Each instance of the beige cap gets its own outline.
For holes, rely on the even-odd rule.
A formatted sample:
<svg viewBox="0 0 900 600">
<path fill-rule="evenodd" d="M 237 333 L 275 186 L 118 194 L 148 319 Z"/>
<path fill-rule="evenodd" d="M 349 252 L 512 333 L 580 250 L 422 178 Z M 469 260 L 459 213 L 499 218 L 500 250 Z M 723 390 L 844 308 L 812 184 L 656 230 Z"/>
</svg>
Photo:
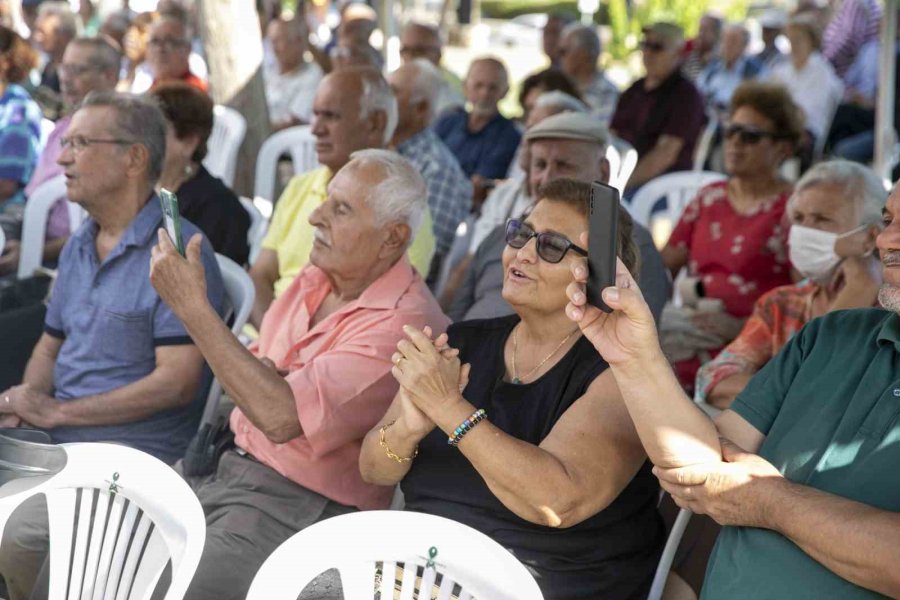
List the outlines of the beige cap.
<svg viewBox="0 0 900 600">
<path fill-rule="evenodd" d="M 584 141 L 605 145 L 609 143 L 609 133 L 607 129 L 601 122 L 585 113 L 569 112 L 563 112 L 546 118 L 527 130 L 524 137 L 527 142 L 544 139 L 560 139 Z"/>
<path fill-rule="evenodd" d="M 681 42 L 684 41 L 684 34 L 682 28 L 674 23 L 666 22 L 657 22 L 642 28 L 643 33 L 653 33 L 669 41 Z"/>
</svg>

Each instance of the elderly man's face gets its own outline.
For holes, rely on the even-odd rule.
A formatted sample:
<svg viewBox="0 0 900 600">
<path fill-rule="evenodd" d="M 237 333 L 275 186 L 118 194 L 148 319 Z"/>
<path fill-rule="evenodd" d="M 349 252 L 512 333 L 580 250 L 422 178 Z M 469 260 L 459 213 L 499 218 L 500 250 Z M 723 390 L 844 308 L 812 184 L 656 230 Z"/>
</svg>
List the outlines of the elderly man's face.
<svg viewBox="0 0 900 600">
<path fill-rule="evenodd" d="M 118 73 L 111 75 L 103 72 L 93 61 L 93 53 L 90 48 L 76 43 L 70 43 L 65 50 L 59 70 L 62 96 L 68 106 L 76 106 L 81 103 L 85 96 L 92 91 L 109 91 L 115 88 Z"/>
<path fill-rule="evenodd" d="M 673 72 L 679 66 L 681 45 L 652 32 L 646 32 L 642 54 L 642 59 L 648 76 L 659 79 L 663 79 Z"/>
<path fill-rule="evenodd" d="M 334 73 L 323 79 L 318 88 L 314 99 L 312 133 L 317 137 L 316 148 L 318 161 L 335 172 L 345 165 L 353 152 L 370 147 L 381 147 L 384 140 L 375 140 L 373 132 L 372 115 L 365 119 L 361 118 L 360 101 L 362 93 L 361 82 L 355 74 L 343 73 Z"/>
<path fill-rule="evenodd" d="M 328 186 L 327 200 L 316 208 L 310 216 L 308 221 L 315 227 L 313 248 L 309 260 L 331 276 L 343 279 L 359 279 L 364 277 L 383 256 L 384 244 L 388 235 L 384 227 L 377 222 L 368 197 L 372 189 L 383 181 L 384 175 L 376 165 L 354 163 L 338 172 Z"/>
<path fill-rule="evenodd" d="M 189 71 L 190 42 L 186 37 L 186 31 L 184 27 L 179 21 L 172 19 L 161 19 L 151 27 L 147 47 L 147 61 L 154 75 L 157 80 L 178 79 Z"/>
<path fill-rule="evenodd" d="M 586 49 L 581 47 L 577 44 L 575 35 L 570 34 L 563 37 L 559 45 L 559 52 L 560 68 L 567 74 L 571 76 L 578 74 L 585 64 L 590 62 L 590 57 Z"/>
<path fill-rule="evenodd" d="M 719 28 L 716 20 L 708 16 L 701 17 L 701 19 L 698 31 L 697 40 L 697 44 L 701 50 L 707 51 L 713 49 L 717 43 L 719 38 Z"/>
<path fill-rule="evenodd" d="M 585 141 L 557 139 L 539 139 L 531 142 L 529 147 L 530 161 L 528 172 L 531 197 L 535 197 L 539 187 L 555 179 L 566 177 L 587 183 L 599 179 L 605 182 L 609 179 L 608 165 L 599 144 Z"/>
<path fill-rule="evenodd" d="M 89 211 L 98 198 L 111 195 L 125 184 L 129 141 L 117 137 L 109 126 L 116 121 L 116 110 L 110 107 L 89 106 L 78 110 L 73 116 L 63 142 L 71 141 L 63 149 L 57 161 L 64 169 L 68 199 L 84 206 Z"/>
<path fill-rule="evenodd" d="M 302 30 L 291 28 L 294 26 L 281 20 L 274 20 L 268 25 L 267 37 L 271 43 L 273 52 L 283 73 L 292 70 L 302 64 L 304 53 L 306 49 L 306 42 L 302 35 Z"/>
<path fill-rule="evenodd" d="M 738 27 L 729 27 L 723 34 L 722 38 L 721 53 L 722 57 L 725 62 L 730 64 L 737 60 L 743 55 L 746 48 L 747 38 L 744 31 Z"/>
<path fill-rule="evenodd" d="M 884 217 L 883 222 L 885 228 L 878 236 L 876 242 L 883 266 L 883 283 L 878 296 L 881 306 L 896 313 L 900 313 L 900 186 L 895 184 L 894 188 L 888 199 L 883 212 Z"/>
<path fill-rule="evenodd" d="M 508 85 L 504 74 L 498 66 L 491 62 L 485 61 L 479 61 L 472 64 L 464 84 L 466 98 L 472 105 L 472 112 L 481 115 L 491 115 L 497 113 L 497 104 L 506 94 L 508 90 Z"/>
<path fill-rule="evenodd" d="M 65 47 L 68 40 L 58 32 L 59 21 L 59 17 L 53 14 L 40 17 L 37 21 L 33 37 L 43 51 L 53 56 L 61 52 Z"/>
<path fill-rule="evenodd" d="M 439 65 L 441 57 L 441 41 L 434 33 L 425 28 L 416 26 L 408 26 L 402 31 L 400 40 L 401 44 L 400 53 L 402 62 L 405 64 L 417 58 L 424 58 L 432 62 L 435 66 Z"/>
<path fill-rule="evenodd" d="M 560 41 L 561 34 L 564 27 L 562 19 L 556 18 L 548 18 L 547 22 L 542 31 L 542 44 L 544 53 L 549 57 L 552 63 L 556 63 L 559 59 Z"/>
</svg>

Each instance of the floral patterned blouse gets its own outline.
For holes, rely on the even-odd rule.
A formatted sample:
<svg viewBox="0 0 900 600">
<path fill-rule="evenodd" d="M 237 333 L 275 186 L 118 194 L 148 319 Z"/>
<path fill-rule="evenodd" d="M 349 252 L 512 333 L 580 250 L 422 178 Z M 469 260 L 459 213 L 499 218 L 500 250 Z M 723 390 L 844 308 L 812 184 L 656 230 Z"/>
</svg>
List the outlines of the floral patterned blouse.
<svg viewBox="0 0 900 600">
<path fill-rule="evenodd" d="M 727 180 L 704 186 L 686 208 L 668 243 L 671 247 L 688 249 L 688 274 L 702 279 L 706 297 L 721 299 L 727 312 L 736 317 L 746 317 L 752 313 L 755 300 L 772 288 L 792 283 L 787 248 L 787 235 L 789 227 L 785 217 L 785 208 L 790 192 L 785 192 L 760 202 L 752 212 L 744 214 L 737 213 L 728 199 Z"/>
</svg>

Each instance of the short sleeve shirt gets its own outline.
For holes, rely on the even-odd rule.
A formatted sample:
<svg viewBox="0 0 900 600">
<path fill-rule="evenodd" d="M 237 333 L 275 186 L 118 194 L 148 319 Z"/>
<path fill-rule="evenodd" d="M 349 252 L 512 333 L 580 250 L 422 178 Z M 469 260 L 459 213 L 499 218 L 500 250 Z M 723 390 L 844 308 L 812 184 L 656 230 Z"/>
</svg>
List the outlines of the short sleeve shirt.
<svg viewBox="0 0 900 600">
<path fill-rule="evenodd" d="M 153 289 L 149 279 L 150 255 L 163 219 L 158 198 L 155 193 L 126 230 L 119 243 L 100 264 L 94 244 L 99 226 L 90 218 L 69 239 L 60 257 L 58 273 L 45 319 L 45 332 L 63 341 L 53 370 L 54 395 L 63 402 L 108 392 L 143 379 L 156 369 L 155 351 L 157 347 L 192 343 L 183 325 Z M 197 427 L 207 386 L 200 384 L 195 402 L 191 406 L 163 411 L 143 420 L 130 423 L 104 426 L 62 427 L 49 431 L 55 442 L 113 441 L 135 447 L 171 463 L 180 458 Z M 214 253 L 204 238 L 202 250 L 208 297 L 212 305 L 221 313 L 224 295 L 224 288 Z M 193 224 L 182 219 L 182 231 L 185 241 L 199 231 Z"/>
<path fill-rule="evenodd" d="M 731 408 L 767 437 L 758 453 L 780 470 L 788 480 L 887 511 L 900 512 L 900 479 L 895 475 L 900 461 L 900 374 L 896 368 L 900 359 L 900 316 L 880 309 L 857 309 L 830 313 L 809 323 L 753 378 Z M 742 527 L 724 527 L 709 562 L 702 594 L 703 599 L 730 600 L 747 598 L 750 589 L 754 598 L 870 600 L 883 597 L 833 574 L 785 537 L 771 530 Z"/>
<path fill-rule="evenodd" d="M 264 71 L 264 76 L 266 87 L 266 96 L 269 112 L 269 118 L 274 123 L 280 123 L 290 121 L 295 118 L 305 122 L 310 122 L 312 117 L 312 110 L 315 92 L 319 83 L 324 76 L 322 70 L 316 62 L 310 62 L 288 73 L 280 73 L 276 68 Z"/>
<path fill-rule="evenodd" d="M 702 98 L 696 87 L 682 75 L 680 71 L 676 71 L 669 78 L 652 90 L 645 90 L 645 79 L 640 79 L 621 95 L 609 129 L 628 142 L 643 156 L 652 150 L 661 136 L 665 135 L 683 140 L 682 150 L 669 171 L 691 170 L 694 148 L 705 118 Z"/>
<path fill-rule="evenodd" d="M 738 317 L 745 317 L 751 314 L 756 298 L 774 287 L 791 284 L 789 260 L 787 250 L 787 226 L 784 217 L 788 192 L 763 200 L 754 211 L 744 214 L 737 213 L 728 199 L 727 182 L 722 180 L 704 187 L 686 208 L 668 242 L 671 247 L 688 249 L 688 270 L 691 275 L 702 279 L 706 297 L 722 299 L 727 312 Z"/>
<path fill-rule="evenodd" d="M 498 113 L 484 128 L 477 132 L 471 132 L 468 127 L 468 115 L 464 109 L 458 109 L 440 118 L 434 126 L 434 130 L 456 157 L 467 178 L 477 174 L 487 179 L 504 179 L 521 140 L 521 134 L 514 123 Z"/>
<path fill-rule="evenodd" d="M 276 297 L 285 291 L 308 262 L 313 243 L 313 227 L 309 222 L 309 217 L 318 205 L 327 199 L 327 186 L 333 175 L 327 167 L 321 167 L 310 172 L 296 177 L 291 180 L 279 199 L 267 234 L 261 247 L 277 252 L 280 277 L 273 286 Z M 426 210 L 426 215 L 407 254 L 413 266 L 423 278 L 427 276 L 435 249 L 435 240 L 430 212 Z"/>
<path fill-rule="evenodd" d="M 24 88 L 16 84 L 9 84 L 0 99 L 0 179 L 14 181 L 19 184 L 19 190 L 7 201 L 19 204 L 25 203 L 24 188 L 31 178 L 40 153 L 41 111 L 37 104 L 33 101 Z"/>
</svg>

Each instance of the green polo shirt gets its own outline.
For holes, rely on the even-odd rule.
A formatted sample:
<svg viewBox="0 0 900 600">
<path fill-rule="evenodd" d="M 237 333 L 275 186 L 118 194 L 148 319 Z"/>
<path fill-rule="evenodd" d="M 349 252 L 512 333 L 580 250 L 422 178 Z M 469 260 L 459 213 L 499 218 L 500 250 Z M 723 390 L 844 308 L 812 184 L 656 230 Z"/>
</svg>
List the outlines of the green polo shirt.
<svg viewBox="0 0 900 600">
<path fill-rule="evenodd" d="M 759 453 L 792 481 L 885 510 L 900 512 L 900 356 L 900 316 L 877 308 L 834 312 L 809 323 L 750 382 L 731 408 L 766 436 Z M 827 570 L 788 539 L 773 531 L 746 527 L 723 527 L 709 563 L 701 597 L 705 599 L 870 599 L 884 597 L 852 584 Z"/>
</svg>

